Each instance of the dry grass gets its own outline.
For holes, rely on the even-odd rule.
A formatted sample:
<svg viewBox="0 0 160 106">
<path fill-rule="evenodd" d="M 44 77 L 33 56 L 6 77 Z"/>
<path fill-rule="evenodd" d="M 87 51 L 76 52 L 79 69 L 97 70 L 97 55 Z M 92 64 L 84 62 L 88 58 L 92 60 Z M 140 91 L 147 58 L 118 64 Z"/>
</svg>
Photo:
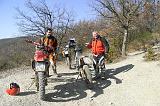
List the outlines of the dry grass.
<svg viewBox="0 0 160 106">
<path fill-rule="evenodd" d="M 25 37 L 21 37 L 19 38 L 15 38 L 5 39 L 1 39 L 0 42 L 0 55 L 1 53 L 0 58 L 0 70 L 10 69 L 11 68 L 18 67 L 22 65 L 30 65 L 30 59 L 31 59 L 33 55 L 34 47 L 32 45 L 28 44 L 24 41 Z"/>
</svg>

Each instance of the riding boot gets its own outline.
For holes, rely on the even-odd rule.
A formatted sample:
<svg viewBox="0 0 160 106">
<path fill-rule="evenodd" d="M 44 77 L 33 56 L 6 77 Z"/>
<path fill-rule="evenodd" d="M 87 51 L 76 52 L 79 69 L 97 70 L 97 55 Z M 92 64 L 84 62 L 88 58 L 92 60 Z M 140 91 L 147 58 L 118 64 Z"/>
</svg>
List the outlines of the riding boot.
<svg viewBox="0 0 160 106">
<path fill-rule="evenodd" d="M 61 77 L 59 76 L 61 75 L 57 74 L 56 65 L 54 66 L 52 66 L 54 76 L 55 74 L 56 76 L 57 77 Z"/>
<path fill-rule="evenodd" d="M 48 65 L 45 71 L 47 73 L 45 73 L 47 78 L 48 76 L 49 78 L 49 68 Z"/>
</svg>

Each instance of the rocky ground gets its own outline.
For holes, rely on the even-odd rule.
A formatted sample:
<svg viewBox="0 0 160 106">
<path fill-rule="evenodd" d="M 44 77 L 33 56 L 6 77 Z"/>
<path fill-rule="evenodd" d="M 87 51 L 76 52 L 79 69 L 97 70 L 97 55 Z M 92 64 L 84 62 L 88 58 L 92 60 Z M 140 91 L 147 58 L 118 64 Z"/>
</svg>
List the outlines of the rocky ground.
<svg viewBox="0 0 160 106">
<path fill-rule="evenodd" d="M 160 64 L 158 61 L 150 62 L 145 62 L 143 58 L 144 54 L 131 53 L 125 60 L 114 64 L 106 64 L 107 69 L 106 74 L 107 80 L 100 80 L 102 79 L 97 80 L 95 84 L 93 89 L 88 89 L 80 78 L 76 81 L 78 74 L 77 70 L 69 70 L 67 66 L 63 63 L 58 63 L 57 67 L 58 73 L 62 76 L 58 78 L 54 77 L 56 76 L 51 76 L 48 80 L 48 85 L 46 88 L 46 101 L 42 101 L 38 99 L 38 94 L 34 85 L 30 87 L 34 74 L 30 67 L 23 67 L 11 70 L 0 72 L 0 106 L 160 106 Z M 9 86 L 10 82 L 15 82 L 19 84 L 21 88 L 21 93 L 16 96 L 11 96 L 5 93 L 5 91 Z M 52 75 L 52 72 L 49 73 Z"/>
</svg>

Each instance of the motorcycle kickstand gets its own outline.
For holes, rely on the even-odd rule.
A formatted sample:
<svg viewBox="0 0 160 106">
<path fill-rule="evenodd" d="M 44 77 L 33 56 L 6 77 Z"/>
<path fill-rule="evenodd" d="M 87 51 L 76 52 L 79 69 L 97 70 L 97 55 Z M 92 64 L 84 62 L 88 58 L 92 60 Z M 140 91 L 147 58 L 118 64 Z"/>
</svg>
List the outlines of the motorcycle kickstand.
<svg viewBox="0 0 160 106">
<path fill-rule="evenodd" d="M 30 89 L 35 82 L 35 78 L 34 81 L 33 79 L 30 85 L 27 89 L 28 91 Z"/>
</svg>

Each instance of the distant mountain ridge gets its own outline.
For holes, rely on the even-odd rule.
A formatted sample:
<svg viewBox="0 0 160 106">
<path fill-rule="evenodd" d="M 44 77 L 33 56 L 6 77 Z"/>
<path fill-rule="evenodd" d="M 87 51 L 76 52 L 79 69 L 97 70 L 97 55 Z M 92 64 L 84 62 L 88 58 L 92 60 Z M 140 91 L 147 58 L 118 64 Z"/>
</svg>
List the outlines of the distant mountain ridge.
<svg viewBox="0 0 160 106">
<path fill-rule="evenodd" d="M 25 36 L 25 37 L 8 38 L 4 39 L 0 39 L 0 70 L 1 70 L 17 67 L 21 65 L 28 65 L 30 64 L 30 60 L 33 56 L 34 50 L 34 46 L 32 46 L 32 45 L 25 42 L 25 39 L 29 38 Z"/>
</svg>

